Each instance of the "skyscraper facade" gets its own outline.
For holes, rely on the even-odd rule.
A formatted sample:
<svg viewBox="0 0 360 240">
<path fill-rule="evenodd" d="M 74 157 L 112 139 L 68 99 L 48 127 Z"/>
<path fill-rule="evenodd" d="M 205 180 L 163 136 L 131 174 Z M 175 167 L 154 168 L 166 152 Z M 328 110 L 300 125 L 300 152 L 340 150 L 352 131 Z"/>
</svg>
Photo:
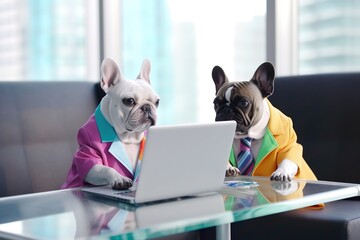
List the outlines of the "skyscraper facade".
<svg viewBox="0 0 360 240">
<path fill-rule="evenodd" d="M 306 74 L 328 72 L 335 72 L 360 71 L 360 1 L 354 0 L 326 0 L 322 1 L 312 0 L 301 0 L 299 3 L 299 74 Z"/>
</svg>

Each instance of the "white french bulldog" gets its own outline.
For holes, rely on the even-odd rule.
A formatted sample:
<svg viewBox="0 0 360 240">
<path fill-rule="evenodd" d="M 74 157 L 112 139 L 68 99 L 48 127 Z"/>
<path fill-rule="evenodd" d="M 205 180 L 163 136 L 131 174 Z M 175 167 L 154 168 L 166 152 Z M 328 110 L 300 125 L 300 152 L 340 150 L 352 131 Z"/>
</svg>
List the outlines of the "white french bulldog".
<svg viewBox="0 0 360 240">
<path fill-rule="evenodd" d="M 157 118 L 157 108 L 159 104 L 159 97 L 152 88 L 150 84 L 150 74 L 151 66 L 148 60 L 143 61 L 139 75 L 137 79 L 131 80 L 125 79 L 115 62 L 110 59 L 104 59 L 101 65 L 101 88 L 105 91 L 106 95 L 102 98 L 100 105 L 84 126 L 79 131 L 78 136 L 79 148 L 75 154 L 72 166 L 68 174 L 67 180 L 62 187 L 65 188 L 81 186 L 86 182 L 95 185 L 104 185 L 109 184 L 115 189 L 126 189 L 132 186 L 133 180 L 135 176 L 135 166 L 140 153 L 140 149 L 145 139 L 144 132 L 151 126 L 156 124 Z M 111 139 L 104 139 L 103 135 L 110 133 Z M 106 130 L 102 130 L 104 125 Z"/>
<path fill-rule="evenodd" d="M 214 106 L 216 114 L 216 121 L 236 120 L 237 126 L 233 146 L 234 156 L 238 156 L 240 149 L 240 139 L 247 137 L 254 139 L 250 149 L 255 158 L 258 155 L 270 118 L 269 102 L 265 99 L 273 93 L 274 85 L 274 69 L 271 63 L 267 63 L 261 64 L 255 72 L 253 77 L 250 81 L 236 82 L 229 82 L 222 68 L 218 66 L 213 67 L 212 76 L 216 89 L 216 96 L 214 100 Z M 279 160 L 275 159 L 271 160 L 275 163 L 280 162 L 270 176 L 270 180 L 291 181 L 298 172 L 298 165 L 290 159 L 285 158 Z M 233 176 L 241 174 L 238 168 L 229 164 L 226 172 L 226 176 Z M 293 128 L 286 131 L 293 132 Z M 284 148 L 283 145 L 278 147 Z"/>
</svg>

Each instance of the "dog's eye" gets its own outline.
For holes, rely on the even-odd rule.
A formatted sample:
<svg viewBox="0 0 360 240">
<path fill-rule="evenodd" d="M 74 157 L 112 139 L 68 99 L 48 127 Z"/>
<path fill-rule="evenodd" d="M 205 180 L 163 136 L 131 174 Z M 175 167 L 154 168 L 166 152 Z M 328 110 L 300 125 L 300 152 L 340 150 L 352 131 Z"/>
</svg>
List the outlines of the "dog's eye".
<svg viewBox="0 0 360 240">
<path fill-rule="evenodd" d="M 125 98 L 122 100 L 125 105 L 128 106 L 134 106 L 135 104 L 135 100 L 132 98 Z"/>
<path fill-rule="evenodd" d="M 219 107 L 219 102 L 218 98 L 215 98 L 213 102 L 214 106 L 214 108 L 216 111 Z"/>
<path fill-rule="evenodd" d="M 159 105 L 160 99 L 158 99 L 155 104 L 156 107 L 160 106 Z"/>
<path fill-rule="evenodd" d="M 244 100 L 242 100 L 238 102 L 238 106 L 242 108 L 246 108 L 249 104 L 249 102 Z"/>
<path fill-rule="evenodd" d="M 219 106 L 218 101 L 214 100 L 213 105 L 214 103 L 214 108 L 215 110 L 218 109 Z"/>
</svg>

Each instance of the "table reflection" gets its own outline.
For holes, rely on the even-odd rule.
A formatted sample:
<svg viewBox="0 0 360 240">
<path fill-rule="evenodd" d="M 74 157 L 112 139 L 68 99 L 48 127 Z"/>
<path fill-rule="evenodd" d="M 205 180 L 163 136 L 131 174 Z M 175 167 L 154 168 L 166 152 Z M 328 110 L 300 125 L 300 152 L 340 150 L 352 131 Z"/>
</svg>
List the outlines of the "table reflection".
<svg viewBox="0 0 360 240">
<path fill-rule="evenodd" d="M 142 238 L 163 236 L 231 222 L 244 220 L 313 205 L 323 201 L 333 201 L 358 195 L 358 185 L 324 182 L 308 182 L 304 181 L 276 182 L 270 181 L 266 178 L 252 177 L 240 177 L 232 180 L 255 181 L 260 183 L 254 187 L 234 189 L 233 194 L 213 194 L 204 196 L 192 197 L 143 205 L 137 207 L 84 192 L 79 189 L 65 190 L 34 194 L 3 198 L 0 198 L 0 231 L 4 236 L 43 239 L 63 239 L 86 238 L 98 236 L 124 236 L 132 238 Z M 323 207 L 320 203 L 317 207 Z"/>
</svg>

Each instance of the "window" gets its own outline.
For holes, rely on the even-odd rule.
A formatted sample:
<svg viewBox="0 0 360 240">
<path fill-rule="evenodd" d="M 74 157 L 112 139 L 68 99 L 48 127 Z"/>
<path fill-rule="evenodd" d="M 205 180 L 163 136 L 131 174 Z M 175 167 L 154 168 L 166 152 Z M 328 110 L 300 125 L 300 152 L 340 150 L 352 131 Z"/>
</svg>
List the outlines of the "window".
<svg viewBox="0 0 360 240">
<path fill-rule="evenodd" d="M 161 98 L 159 113 L 159 124 L 213 121 L 215 116 L 212 104 L 215 92 L 215 88 L 211 78 L 212 68 L 217 64 L 224 69 L 230 80 L 249 80 L 259 64 L 270 59 L 275 64 L 277 76 L 293 74 L 308 74 L 328 72 L 360 71 L 360 2 L 356 0 L 297 0 L 291 1 L 269 0 L 240 1 L 234 0 L 193 1 L 187 0 L 0 0 L 0 80 L 24 81 L 33 80 L 37 81 L 76 80 L 99 81 L 100 61 L 105 57 L 110 57 L 117 61 L 125 76 L 129 78 L 137 77 L 143 58 L 148 58 L 152 63 L 151 77 L 153 86 Z"/>
<path fill-rule="evenodd" d="M 88 46 L 93 43 L 92 39 L 97 38 L 96 32 L 93 27 L 88 27 L 92 21 L 88 21 L 88 15 L 94 7 L 95 1 L 74 0 L 3 0 L 0 3 L 0 66 L 1 80 L 37 80 L 49 80 L 53 81 L 60 80 L 93 80 L 98 79 L 98 75 L 95 76 L 90 67 L 94 58 L 93 52 L 99 47 Z M 94 49 L 90 51 L 87 49 Z"/>
<path fill-rule="evenodd" d="M 126 76 L 131 77 L 137 76 L 142 59 L 149 58 L 152 63 L 152 83 L 162 99 L 159 110 L 159 120 L 163 123 L 174 123 L 214 121 L 215 116 L 212 102 L 215 95 L 215 88 L 211 76 L 212 68 L 216 65 L 222 66 L 230 80 L 249 80 L 252 76 L 258 65 L 266 60 L 266 46 L 265 23 L 266 2 L 262 0 L 247 2 L 232 0 L 224 1 L 220 0 L 203 2 L 187 0 L 171 1 L 134 0 L 136 1 L 122 1 L 122 48 L 121 55 L 123 70 Z"/>
<path fill-rule="evenodd" d="M 360 2 L 355 0 L 345 0 L 341 1 L 333 0 L 322 1 L 312 0 L 300 0 L 299 5 L 299 73 L 304 74 L 332 72 L 360 71 Z"/>
</svg>

